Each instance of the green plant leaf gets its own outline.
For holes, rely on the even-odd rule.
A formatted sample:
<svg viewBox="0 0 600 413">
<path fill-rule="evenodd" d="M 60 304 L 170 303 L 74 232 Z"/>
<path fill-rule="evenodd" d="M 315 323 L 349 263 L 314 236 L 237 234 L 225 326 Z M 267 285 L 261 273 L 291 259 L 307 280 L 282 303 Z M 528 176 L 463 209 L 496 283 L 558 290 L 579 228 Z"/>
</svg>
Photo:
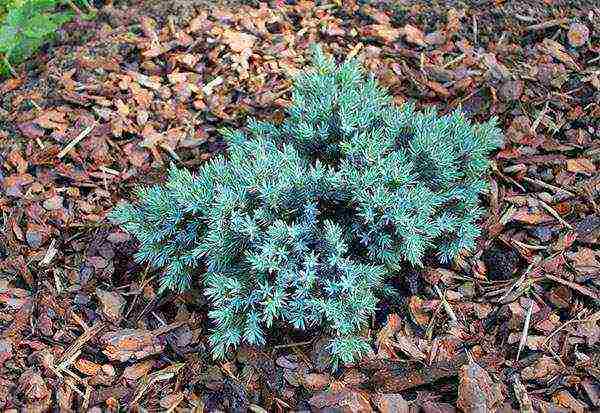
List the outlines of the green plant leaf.
<svg viewBox="0 0 600 413">
<path fill-rule="evenodd" d="M 39 14 L 32 17 L 23 27 L 23 32 L 26 36 L 37 39 L 41 39 L 51 34 L 56 30 L 58 26 L 53 20 L 50 16 L 43 14 Z"/>
<path fill-rule="evenodd" d="M 14 26 L 5 25 L 0 28 L 0 52 L 5 54 L 10 55 L 11 50 L 15 48 L 21 38 L 17 30 Z"/>
</svg>

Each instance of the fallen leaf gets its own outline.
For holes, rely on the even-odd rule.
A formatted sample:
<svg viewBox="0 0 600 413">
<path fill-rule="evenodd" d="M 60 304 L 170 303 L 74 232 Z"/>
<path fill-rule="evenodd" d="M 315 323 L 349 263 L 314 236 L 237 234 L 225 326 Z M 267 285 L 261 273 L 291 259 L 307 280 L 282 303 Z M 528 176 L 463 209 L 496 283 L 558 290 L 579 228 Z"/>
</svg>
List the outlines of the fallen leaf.
<svg viewBox="0 0 600 413">
<path fill-rule="evenodd" d="M 330 374 L 314 373 L 303 374 L 301 383 L 306 389 L 314 391 L 323 389 L 327 387 L 331 382 L 331 377 L 328 375 Z"/>
<path fill-rule="evenodd" d="M 405 40 L 409 43 L 424 47 L 427 45 L 423 32 L 419 29 L 407 23 L 402 29 L 402 33 L 404 36 Z"/>
<path fill-rule="evenodd" d="M 519 80 L 509 80 L 504 82 L 501 86 L 499 90 L 499 94 L 498 95 L 501 100 L 506 102 L 519 100 L 523 92 L 523 82 Z"/>
<path fill-rule="evenodd" d="M 19 392 L 26 400 L 33 401 L 39 401 L 43 399 L 49 399 L 51 394 L 50 390 L 44 379 L 33 369 L 28 369 L 23 372 L 19 378 L 18 385 Z"/>
<path fill-rule="evenodd" d="M 17 88 L 23 84 L 26 78 L 22 78 L 10 77 L 0 85 L 0 94 L 4 95 L 5 94 Z"/>
<path fill-rule="evenodd" d="M 377 335 L 376 346 L 378 350 L 377 353 L 381 358 L 397 359 L 398 357 L 393 348 L 393 342 L 394 337 L 401 327 L 401 322 L 400 317 L 396 314 L 393 313 L 388 315 L 386 324 L 380 330 Z"/>
<path fill-rule="evenodd" d="M 0 339 L 0 369 L 2 369 L 5 361 L 11 359 L 13 356 L 13 348 L 11 340 L 7 339 Z"/>
<path fill-rule="evenodd" d="M 160 402 L 160 406 L 168 411 L 174 411 L 174 408 L 181 403 L 184 399 L 184 394 L 181 392 L 178 392 L 171 394 L 161 398 Z"/>
<path fill-rule="evenodd" d="M 7 195 L 18 198 L 24 195 L 23 191 L 23 187 L 32 183 L 34 178 L 29 174 L 19 174 L 17 175 L 12 175 L 5 178 L 3 184 L 4 189 Z"/>
<path fill-rule="evenodd" d="M 63 201 L 64 201 L 63 197 L 59 195 L 55 195 L 51 197 L 46 199 L 43 203 L 43 207 L 47 210 L 51 211 L 61 209 L 63 205 Z"/>
<path fill-rule="evenodd" d="M 35 119 L 34 122 L 41 127 L 45 129 L 51 129 L 64 130 L 68 125 L 64 112 L 59 110 L 47 110 Z"/>
<path fill-rule="evenodd" d="M 597 273 L 600 268 L 600 251 L 594 251 L 593 249 L 585 247 L 579 247 L 577 251 L 568 253 L 567 254 L 570 260 L 572 260 L 574 266 L 578 272 L 586 273 L 591 274 Z"/>
<path fill-rule="evenodd" d="M 553 222 L 554 218 L 548 214 L 545 213 L 538 210 L 533 210 L 529 207 L 525 206 L 519 208 L 512 213 L 509 219 L 515 221 L 531 225 L 535 225 L 544 223 Z"/>
<path fill-rule="evenodd" d="M 6 159 L 16 168 L 18 174 L 24 174 L 27 170 L 28 166 L 28 162 L 24 159 L 19 150 L 15 147 L 10 153 Z"/>
<path fill-rule="evenodd" d="M 553 56 L 556 59 L 564 63 L 572 69 L 576 70 L 580 70 L 580 68 L 572 57 L 565 50 L 564 46 L 554 40 L 547 38 L 543 40 L 542 46 L 543 45 L 542 49 Z"/>
<path fill-rule="evenodd" d="M 155 362 L 152 360 L 145 360 L 134 364 L 130 366 L 126 367 L 123 373 L 123 378 L 130 381 L 135 381 L 147 375 L 153 366 Z"/>
<path fill-rule="evenodd" d="M 257 39 L 256 37 L 250 34 L 240 32 L 228 29 L 223 32 L 222 39 L 223 43 L 229 46 L 233 52 L 241 52 L 246 49 L 252 49 Z"/>
<path fill-rule="evenodd" d="M 373 411 L 369 402 L 365 395 L 358 391 L 344 389 L 338 392 L 319 392 L 309 399 L 309 404 L 318 409 L 330 408 L 337 409 L 342 409 L 345 411 L 367 413 Z"/>
<path fill-rule="evenodd" d="M 102 312 L 106 315 L 109 320 L 113 321 L 117 321 L 120 319 L 122 311 L 126 302 L 124 298 L 119 294 L 115 292 L 107 291 L 97 288 L 96 290 L 96 294 L 102 306 Z"/>
<path fill-rule="evenodd" d="M 424 300 L 414 295 L 410 297 L 409 304 L 409 310 L 412 317 L 414 321 L 418 324 L 422 326 L 427 326 L 429 322 L 430 318 L 429 313 L 428 315 L 423 307 Z"/>
<path fill-rule="evenodd" d="M 22 134 L 27 137 L 32 139 L 39 138 L 43 137 L 45 133 L 43 129 L 33 122 L 26 122 L 17 125 Z"/>
<path fill-rule="evenodd" d="M 49 235 L 47 228 L 41 225 L 29 222 L 27 224 L 27 229 L 25 235 L 28 244 L 33 248 L 38 248 L 42 246 L 48 239 Z"/>
<path fill-rule="evenodd" d="M 567 171 L 574 173 L 579 173 L 584 174 L 590 176 L 596 172 L 595 164 L 590 160 L 586 158 L 577 158 L 575 159 L 567 159 Z"/>
<path fill-rule="evenodd" d="M 521 376 L 524 381 L 537 380 L 543 380 L 548 382 L 554 378 L 556 374 L 560 373 L 561 367 L 555 360 L 548 356 L 542 355 L 533 365 L 529 366 L 523 368 L 521 372 Z"/>
<path fill-rule="evenodd" d="M 386 43 L 391 43 L 395 41 L 399 38 L 402 33 L 401 29 L 394 28 L 388 25 L 376 24 L 364 26 L 361 31 L 363 36 L 373 37 L 377 39 Z"/>
<path fill-rule="evenodd" d="M 563 407 L 568 408 L 570 412 L 577 413 L 582 413 L 591 411 L 588 405 L 577 399 L 567 390 L 560 390 L 552 396 L 552 400 L 559 405 Z"/>
<path fill-rule="evenodd" d="M 83 374 L 85 375 L 92 376 L 96 375 L 103 367 L 99 364 L 82 358 L 77 360 L 74 364 L 75 368 Z"/>
</svg>

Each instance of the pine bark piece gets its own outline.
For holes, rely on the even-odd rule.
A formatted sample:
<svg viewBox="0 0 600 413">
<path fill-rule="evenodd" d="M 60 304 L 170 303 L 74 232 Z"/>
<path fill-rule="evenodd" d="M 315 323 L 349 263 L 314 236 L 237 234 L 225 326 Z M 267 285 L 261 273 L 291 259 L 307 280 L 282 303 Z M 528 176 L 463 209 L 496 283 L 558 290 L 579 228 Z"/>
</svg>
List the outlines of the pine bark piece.
<svg viewBox="0 0 600 413">
<path fill-rule="evenodd" d="M 432 383 L 440 379 L 457 376 L 460 368 L 467 360 L 466 355 L 462 355 L 456 359 L 450 362 L 441 362 L 428 365 L 412 361 L 402 361 L 380 360 L 369 361 L 362 367 L 372 379 L 372 384 L 380 391 L 386 393 L 397 393 L 423 385 Z"/>
<path fill-rule="evenodd" d="M 498 383 L 494 381 L 486 370 L 473 361 L 461 367 L 459 372 L 460 382 L 458 392 L 457 406 L 464 411 L 473 412 L 482 412 L 480 413 L 495 411 L 499 404 L 503 399 L 503 395 Z"/>
<path fill-rule="evenodd" d="M 121 362 L 125 362 L 131 360 L 138 360 L 146 357 L 150 355 L 159 353 L 164 350 L 164 345 L 149 331 L 130 329 L 126 329 L 120 331 L 107 333 L 101 337 L 101 341 L 104 345 L 103 353 L 111 360 L 117 360 Z"/>
<path fill-rule="evenodd" d="M 109 359 L 124 362 L 131 360 L 139 360 L 154 354 L 160 353 L 164 350 L 166 340 L 159 336 L 182 325 L 183 323 L 177 322 L 152 331 L 136 329 L 126 329 L 106 333 L 99 339 L 103 346 L 103 352 Z"/>
<path fill-rule="evenodd" d="M 377 394 L 372 397 L 373 402 L 379 410 L 380 412 L 385 413 L 409 413 L 410 409 L 409 404 L 400 394 Z"/>
<path fill-rule="evenodd" d="M 373 410 L 366 396 L 360 391 L 344 389 L 338 392 L 321 392 L 316 394 L 309 400 L 309 404 L 317 409 L 333 408 L 344 409 L 341 411 L 362 412 L 366 413 L 374 411 Z"/>
</svg>

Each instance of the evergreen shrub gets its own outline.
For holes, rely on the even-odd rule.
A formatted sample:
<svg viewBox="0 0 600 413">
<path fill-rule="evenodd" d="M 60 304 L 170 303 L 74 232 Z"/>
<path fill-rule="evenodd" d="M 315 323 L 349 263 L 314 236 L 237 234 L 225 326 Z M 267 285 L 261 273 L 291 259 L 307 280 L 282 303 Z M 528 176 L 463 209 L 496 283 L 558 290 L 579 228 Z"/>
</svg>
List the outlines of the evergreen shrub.
<svg viewBox="0 0 600 413">
<path fill-rule="evenodd" d="M 402 277 L 402 265 L 422 266 L 425 255 L 433 255 L 446 264 L 464 250 L 472 249 L 480 230 L 476 223 L 483 213 L 478 196 L 485 191 L 490 152 L 502 145 L 502 137 L 494 119 L 484 124 L 472 124 L 459 110 L 441 117 L 432 108 L 419 113 L 412 104 L 395 107 L 389 94 L 370 76 L 365 75 L 357 61 L 348 61 L 338 66 L 317 47 L 314 51 L 314 68 L 296 78 L 287 119 L 279 125 L 250 119 L 246 131 L 226 129 L 221 132 L 229 146 L 227 153 L 206 163 L 195 173 L 172 166 L 166 184 L 137 190 L 135 203 L 121 203 L 110 216 L 141 242 L 136 259 L 162 269 L 161 288 L 183 290 L 198 281 L 211 302 L 210 316 L 216 325 L 210 339 L 215 357 L 223 357 L 228 349 L 243 342 L 254 345 L 265 344 L 265 330 L 278 321 L 298 329 L 326 328 L 333 337 L 329 346 L 335 363 L 355 361 L 370 348 L 361 334 L 373 314 L 390 277 Z"/>
</svg>

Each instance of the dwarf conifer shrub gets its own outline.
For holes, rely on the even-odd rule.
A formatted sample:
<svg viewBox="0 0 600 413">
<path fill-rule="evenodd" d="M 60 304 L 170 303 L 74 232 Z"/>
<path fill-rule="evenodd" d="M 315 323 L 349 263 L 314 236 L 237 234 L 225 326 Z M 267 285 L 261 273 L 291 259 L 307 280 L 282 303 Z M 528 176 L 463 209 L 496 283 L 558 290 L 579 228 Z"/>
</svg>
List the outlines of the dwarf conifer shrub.
<svg viewBox="0 0 600 413">
<path fill-rule="evenodd" d="M 330 346 L 335 361 L 353 361 L 369 348 L 360 334 L 376 307 L 381 293 L 390 277 L 401 277 L 402 264 L 421 266 L 425 255 L 435 255 L 441 262 L 449 262 L 464 250 L 472 248 L 480 230 L 475 223 L 482 213 L 478 197 L 485 189 L 489 153 L 501 144 L 501 134 L 494 121 L 473 125 L 458 111 L 441 117 L 433 110 L 418 112 L 410 103 L 398 108 L 371 75 L 367 78 L 356 61 L 350 61 L 338 66 L 315 47 L 313 68 L 296 79 L 287 120 L 281 125 L 250 120 L 246 131 L 223 129 L 223 136 L 229 145 L 228 154 L 208 162 L 195 173 L 172 167 L 165 185 L 137 189 L 137 202 L 119 204 L 111 217 L 139 240 L 138 260 L 162 268 L 162 288 L 184 290 L 195 280 L 201 284 L 210 300 L 215 327 L 211 337 L 214 354 L 219 357 L 242 342 L 253 344 L 265 344 L 265 330 L 280 321 L 300 330 L 320 326 L 328 329 L 333 337 Z"/>
</svg>

